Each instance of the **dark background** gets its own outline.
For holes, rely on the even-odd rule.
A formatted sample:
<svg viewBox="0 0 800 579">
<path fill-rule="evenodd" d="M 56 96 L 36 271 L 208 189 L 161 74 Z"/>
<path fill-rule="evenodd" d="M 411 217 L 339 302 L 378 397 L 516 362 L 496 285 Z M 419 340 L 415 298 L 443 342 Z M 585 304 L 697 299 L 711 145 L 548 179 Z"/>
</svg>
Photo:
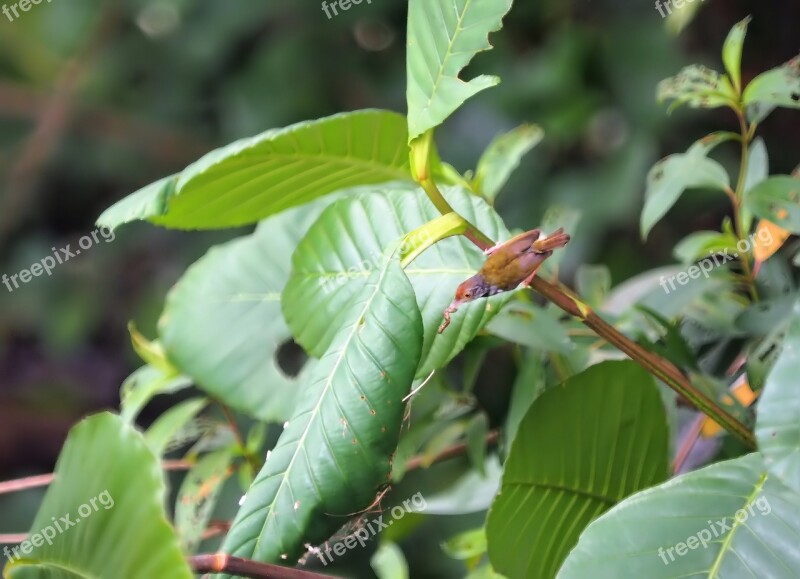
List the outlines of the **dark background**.
<svg viewBox="0 0 800 579">
<path fill-rule="evenodd" d="M 0 14 L 0 273 L 13 274 L 94 230 L 94 220 L 107 206 L 148 182 L 179 170 L 211 148 L 269 129 L 346 110 L 375 107 L 405 111 L 405 2 L 398 0 L 365 1 L 329 21 L 317 0 L 224 0 L 122 1 L 54 0 L 37 5 L 12 23 Z M 698 0 L 675 13 L 688 21 L 680 35 L 650 3 L 615 0 L 519 0 L 492 41 L 496 49 L 477 57 L 465 74 L 499 74 L 503 84 L 474 98 L 436 134 L 443 156 L 462 171 L 473 167 L 490 138 L 525 121 L 542 124 L 546 140 L 527 157 L 496 205 L 511 227 L 535 228 L 547 207 L 558 205 L 579 210 L 583 217 L 575 231 L 564 273 L 566 282 L 577 263 L 606 263 L 616 284 L 641 271 L 671 262 L 673 245 L 692 230 L 717 229 L 728 208 L 722 195 L 687 194 L 644 244 L 639 237 L 638 221 L 647 170 L 660 156 L 685 150 L 693 141 L 717 129 L 738 129 L 731 112 L 680 110 L 669 116 L 655 98 L 656 83 L 694 61 L 721 69 L 719 51 L 731 25 L 752 13 L 743 66 L 744 81 L 789 59 L 800 50 L 800 4 L 795 0 L 760 2 Z M 103 242 L 12 293 L 0 285 L 0 480 L 50 471 L 69 427 L 86 413 L 117 406 L 119 384 L 139 364 L 129 344 L 126 325 L 132 319 L 146 335 L 153 336 L 165 293 L 187 267 L 211 245 L 237 235 L 239 231 L 191 233 L 165 231 L 144 223 L 123 228 L 112 243 Z M 800 161 L 796 150 L 800 115 L 778 110 L 762 125 L 774 173 L 789 173 Z M 33 492 L 0 497 L 0 533 L 25 531 L 41 495 Z M 734 164 L 736 149 L 720 148 L 722 162 Z M 154 403 L 142 417 L 146 423 L 164 408 Z"/>
</svg>

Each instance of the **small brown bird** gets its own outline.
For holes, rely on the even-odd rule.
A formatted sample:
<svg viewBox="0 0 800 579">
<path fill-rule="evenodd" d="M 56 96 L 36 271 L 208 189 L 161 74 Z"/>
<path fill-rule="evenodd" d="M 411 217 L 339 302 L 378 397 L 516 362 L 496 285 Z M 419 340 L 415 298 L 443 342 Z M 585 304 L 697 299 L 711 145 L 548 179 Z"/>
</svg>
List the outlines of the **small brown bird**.
<svg viewBox="0 0 800 579">
<path fill-rule="evenodd" d="M 463 304 L 481 298 L 516 289 L 520 284 L 529 285 L 540 267 L 555 249 L 563 247 L 570 241 L 570 236 L 560 228 L 548 236 L 543 236 L 540 230 L 536 229 L 521 234 L 503 243 L 498 244 L 484 252 L 488 256 L 479 272 L 459 285 L 454 299 L 444 312 L 444 321 L 438 330 L 440 334 L 449 326 L 451 315 Z"/>
</svg>

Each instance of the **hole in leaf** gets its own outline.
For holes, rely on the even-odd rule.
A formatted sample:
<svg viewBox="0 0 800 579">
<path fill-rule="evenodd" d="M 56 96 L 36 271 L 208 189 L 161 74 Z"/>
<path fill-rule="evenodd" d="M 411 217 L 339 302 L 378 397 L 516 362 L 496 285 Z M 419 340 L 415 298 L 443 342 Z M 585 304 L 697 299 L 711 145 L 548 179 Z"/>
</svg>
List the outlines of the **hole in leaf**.
<svg viewBox="0 0 800 579">
<path fill-rule="evenodd" d="M 281 345 L 276 352 L 276 361 L 280 369 L 289 377 L 296 377 L 300 372 L 308 359 L 308 356 L 302 348 L 293 340 L 289 340 Z"/>
</svg>

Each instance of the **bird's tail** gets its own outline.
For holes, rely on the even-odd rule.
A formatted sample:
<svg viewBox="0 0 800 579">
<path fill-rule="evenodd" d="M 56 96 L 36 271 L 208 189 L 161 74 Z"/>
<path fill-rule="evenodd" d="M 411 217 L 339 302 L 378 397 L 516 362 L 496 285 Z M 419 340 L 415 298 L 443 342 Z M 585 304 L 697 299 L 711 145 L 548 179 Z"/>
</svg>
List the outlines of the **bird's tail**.
<svg viewBox="0 0 800 579">
<path fill-rule="evenodd" d="M 549 235 L 541 237 L 536 241 L 532 245 L 535 252 L 540 253 L 544 253 L 566 246 L 571 239 L 570 235 L 564 233 L 563 228 L 560 228 Z"/>
</svg>

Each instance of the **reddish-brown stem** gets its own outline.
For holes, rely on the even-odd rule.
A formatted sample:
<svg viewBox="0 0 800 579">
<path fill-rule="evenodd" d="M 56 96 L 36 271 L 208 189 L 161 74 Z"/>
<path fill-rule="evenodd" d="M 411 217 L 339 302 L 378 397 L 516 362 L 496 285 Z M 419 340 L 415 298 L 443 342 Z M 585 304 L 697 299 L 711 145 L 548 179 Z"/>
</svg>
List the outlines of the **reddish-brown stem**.
<svg viewBox="0 0 800 579">
<path fill-rule="evenodd" d="M 4 482 L 0 482 L 0 495 L 27 490 L 49 485 L 54 480 L 54 473 L 47 473 L 49 474 L 37 475 L 8 481 Z M 161 462 L 163 470 L 189 470 L 193 465 L 193 463 L 185 460 L 166 460 Z"/>
<path fill-rule="evenodd" d="M 753 433 L 743 424 L 713 400 L 693 386 L 677 367 L 667 360 L 648 351 L 628 338 L 593 312 L 586 304 L 576 297 L 569 295 L 571 292 L 562 286 L 552 285 L 538 276 L 531 280 L 530 287 L 566 312 L 580 319 L 583 323 L 608 342 L 615 346 L 648 371 L 690 402 L 699 410 L 711 417 L 726 430 L 739 438 L 751 448 L 755 448 L 755 439 Z M 443 214 L 453 212 L 452 208 L 442 195 L 429 172 L 424 171 L 419 182 L 435 206 Z M 485 250 L 495 245 L 493 241 L 470 223 L 465 236 L 479 248 Z"/>
<path fill-rule="evenodd" d="M 468 446 L 466 442 L 451 445 L 447 447 L 433 458 L 433 460 L 427 459 L 431 465 L 454 457 L 463 455 L 467 452 Z M 427 458 L 423 456 L 414 456 L 406 464 L 406 472 L 423 468 Z M 486 445 L 492 445 L 496 443 L 499 437 L 499 431 L 492 431 L 487 434 L 486 441 Z"/>
<path fill-rule="evenodd" d="M 221 553 L 205 554 L 194 556 L 188 559 L 190 565 L 196 574 L 213 574 L 224 573 L 254 579 L 334 579 L 330 576 L 303 570 L 249 560 L 235 557 Z"/>
</svg>

